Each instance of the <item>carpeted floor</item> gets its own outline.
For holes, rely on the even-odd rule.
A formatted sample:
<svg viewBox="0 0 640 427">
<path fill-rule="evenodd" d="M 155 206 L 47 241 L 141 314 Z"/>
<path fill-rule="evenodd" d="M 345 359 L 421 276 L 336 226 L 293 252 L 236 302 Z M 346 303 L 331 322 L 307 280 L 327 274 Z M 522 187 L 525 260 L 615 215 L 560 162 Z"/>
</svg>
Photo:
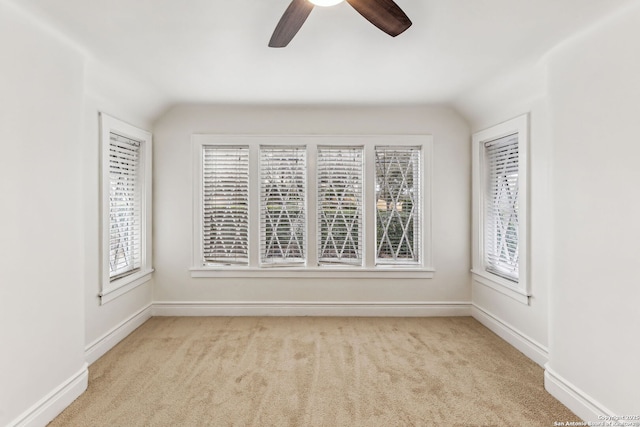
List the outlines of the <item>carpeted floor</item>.
<svg viewBox="0 0 640 427">
<path fill-rule="evenodd" d="M 472 318 L 246 318 L 238 317 L 216 318 L 158 318 L 151 319 L 90 367 L 89 389 L 49 426 L 447 426 L 552 426 L 555 421 L 580 421 L 577 417 L 543 389 L 543 370 Z"/>
</svg>

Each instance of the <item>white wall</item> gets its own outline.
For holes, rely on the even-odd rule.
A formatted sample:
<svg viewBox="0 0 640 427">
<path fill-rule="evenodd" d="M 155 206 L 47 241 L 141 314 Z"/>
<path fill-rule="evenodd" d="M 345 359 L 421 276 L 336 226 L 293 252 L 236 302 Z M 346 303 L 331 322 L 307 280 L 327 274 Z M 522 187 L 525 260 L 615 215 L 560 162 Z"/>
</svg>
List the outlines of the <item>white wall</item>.
<svg viewBox="0 0 640 427">
<path fill-rule="evenodd" d="M 35 17 L 11 3 L 0 0 L 0 121 L 2 148 L 0 162 L 2 205 L 0 212 L 0 282 L 0 424 L 43 425 L 85 389 L 87 380 L 86 357 L 93 361 L 151 315 L 152 283 L 147 283 L 105 305 L 100 305 L 100 177 L 98 112 L 102 111 L 143 128 L 150 129 L 152 117 L 157 116 L 165 104 L 162 93 L 119 70 L 105 65 L 88 53 L 77 43 L 41 17 Z"/>
<path fill-rule="evenodd" d="M 2 206 L 0 213 L 0 347 L 0 426 L 19 420 L 51 392 L 75 379 L 80 380 L 62 399 L 72 399 L 86 387 L 86 370 L 84 356 L 83 266 L 81 137 L 83 98 L 83 64 L 81 54 L 64 43 L 56 36 L 4 2 L 0 2 L 0 188 Z M 45 423 L 51 414 L 44 414 L 38 423 Z"/>
<path fill-rule="evenodd" d="M 640 413 L 640 375 L 638 331 L 640 327 L 638 304 L 640 296 L 636 270 L 640 262 L 640 202 L 636 196 L 640 182 L 640 121 L 637 116 L 640 109 L 640 5 L 631 1 L 628 6 L 561 44 L 541 59 L 540 63 L 518 69 L 467 94 L 455 105 L 471 120 L 473 132 L 523 113 L 531 112 L 531 280 L 534 297 L 530 306 L 524 306 L 477 284 L 473 284 L 473 303 L 511 329 L 549 348 L 544 382 L 548 390 L 583 419 L 595 421 L 599 415 L 632 415 Z"/>
<path fill-rule="evenodd" d="M 550 315 L 551 323 L 549 369 L 593 402 L 599 410 L 620 415 L 640 414 L 640 288 L 638 274 L 640 263 L 640 40 L 640 5 L 634 1 L 631 6 L 560 46 L 549 57 L 549 95 L 553 124 L 553 171 L 554 263 L 552 276 L 553 286 Z"/>
<path fill-rule="evenodd" d="M 542 62 L 517 68 L 473 90 L 457 101 L 456 106 L 470 120 L 473 133 L 523 114 L 529 114 L 530 124 L 529 167 L 529 206 L 529 288 L 531 295 L 528 306 L 474 280 L 472 284 L 474 316 L 541 365 L 548 361 L 548 312 L 549 276 L 551 257 L 551 216 L 549 186 L 551 138 L 547 98 L 546 66 Z"/>
<path fill-rule="evenodd" d="M 426 107 L 385 108 L 339 107 L 280 107 L 200 106 L 178 106 L 160 118 L 154 126 L 155 144 L 154 205 L 155 219 L 154 234 L 155 276 L 154 299 L 161 302 L 190 301 L 212 302 L 227 301 L 282 301 L 391 302 L 395 301 L 470 302 L 469 276 L 470 159 L 468 127 L 463 119 L 450 109 Z M 251 134 L 309 134 L 428 133 L 434 136 L 433 211 L 433 259 L 436 270 L 435 279 L 384 280 L 380 279 L 339 280 L 305 279 L 213 279 L 191 278 L 192 192 L 191 137 L 192 133 Z"/>
<path fill-rule="evenodd" d="M 132 78 L 124 72 L 109 66 L 92 57 L 88 57 L 85 62 L 85 81 L 83 135 L 83 188 L 85 263 L 84 267 L 86 332 L 85 339 L 88 361 L 91 363 L 142 322 L 151 316 L 152 280 L 102 306 L 100 302 L 99 293 L 101 289 L 101 226 L 100 163 L 99 112 L 103 112 L 143 129 L 151 130 L 151 117 L 158 114 L 163 105 L 163 98 L 158 91 Z"/>
</svg>

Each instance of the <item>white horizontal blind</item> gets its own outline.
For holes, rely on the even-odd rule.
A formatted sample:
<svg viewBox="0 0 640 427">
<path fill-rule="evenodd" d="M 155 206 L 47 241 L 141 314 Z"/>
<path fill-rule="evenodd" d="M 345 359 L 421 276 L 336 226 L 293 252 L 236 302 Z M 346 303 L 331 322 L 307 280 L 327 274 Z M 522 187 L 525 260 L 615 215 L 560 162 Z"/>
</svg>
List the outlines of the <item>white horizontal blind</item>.
<svg viewBox="0 0 640 427">
<path fill-rule="evenodd" d="M 203 260 L 204 264 L 225 264 L 248 265 L 249 205 L 249 147 L 217 146 L 203 146 L 203 203 L 202 208 Z"/>
<path fill-rule="evenodd" d="M 305 264 L 306 258 L 306 146 L 261 146 L 260 151 L 260 178 L 261 182 L 260 205 L 260 260 L 263 265 Z"/>
<path fill-rule="evenodd" d="M 392 147 L 375 147 L 376 171 L 376 264 L 416 264 L 420 262 L 421 232 L 421 214 L 420 210 L 421 192 L 421 147 L 414 147 L 392 146 Z"/>
<path fill-rule="evenodd" d="M 519 250 L 519 229 L 518 206 L 519 184 L 519 157 L 518 134 L 515 134 L 485 143 L 486 187 L 486 193 L 484 211 L 484 246 L 486 270 L 513 281 L 518 282 Z"/>
<path fill-rule="evenodd" d="M 363 165 L 363 147 L 355 147 L 327 146 L 318 148 L 317 155 L 317 175 L 318 255 L 320 264 L 341 264 L 362 265 L 362 243 Z"/>
<path fill-rule="evenodd" d="M 142 189 L 141 178 L 141 143 L 111 132 L 109 147 L 109 240 L 109 276 L 111 281 L 129 274 L 141 268 L 142 223 L 141 208 Z"/>
</svg>

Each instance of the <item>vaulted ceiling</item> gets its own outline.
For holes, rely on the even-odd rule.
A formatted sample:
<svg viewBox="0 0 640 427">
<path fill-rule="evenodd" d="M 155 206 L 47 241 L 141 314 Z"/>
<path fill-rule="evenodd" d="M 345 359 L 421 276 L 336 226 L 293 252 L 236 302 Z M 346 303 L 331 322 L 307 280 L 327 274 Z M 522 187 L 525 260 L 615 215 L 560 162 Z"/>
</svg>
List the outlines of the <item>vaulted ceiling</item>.
<svg viewBox="0 0 640 427">
<path fill-rule="evenodd" d="M 511 68 L 536 61 L 547 51 L 567 37 L 593 23 L 630 0 L 395 0 L 413 21 L 413 26 L 396 38 L 391 38 L 370 24 L 346 3 L 328 8 L 316 7 L 288 48 L 276 49 L 266 47 L 272 31 L 291 0 L 19 0 L 20 4 L 46 19 L 101 60 L 123 69 L 158 88 L 173 102 L 300 104 L 417 104 L 450 102 L 480 83 Z"/>
</svg>

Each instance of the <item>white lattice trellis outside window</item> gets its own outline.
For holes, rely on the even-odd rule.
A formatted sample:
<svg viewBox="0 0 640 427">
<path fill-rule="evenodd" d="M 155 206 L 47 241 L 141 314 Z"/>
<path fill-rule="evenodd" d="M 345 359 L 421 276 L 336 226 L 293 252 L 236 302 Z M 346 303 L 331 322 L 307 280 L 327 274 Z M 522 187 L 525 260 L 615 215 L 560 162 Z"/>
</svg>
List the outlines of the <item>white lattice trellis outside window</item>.
<svg viewBox="0 0 640 427">
<path fill-rule="evenodd" d="M 152 135 L 148 132 L 101 113 L 100 115 L 102 155 L 101 167 L 102 171 L 102 279 L 100 297 L 103 304 L 150 280 L 152 271 L 151 260 L 151 181 Z"/>
<path fill-rule="evenodd" d="M 376 264 L 420 263 L 420 220 L 421 190 L 420 186 L 421 178 L 420 147 L 376 147 L 375 151 L 376 161 Z"/>
<path fill-rule="evenodd" d="M 139 269 L 141 264 L 141 231 L 142 219 L 141 206 L 142 186 L 140 172 L 141 142 L 112 133 L 111 132 L 109 146 L 109 238 L 109 276 L 112 281 Z"/>
<path fill-rule="evenodd" d="M 318 146 L 317 158 L 318 176 L 317 182 L 318 202 L 318 222 L 319 226 L 318 243 L 318 256 L 320 264 L 347 264 L 362 265 L 362 234 L 363 230 L 362 219 L 363 191 L 363 147 Z"/>
<path fill-rule="evenodd" d="M 261 250 L 260 259 L 263 264 L 301 264 L 306 262 L 306 148 L 302 146 L 265 146 L 260 149 L 261 211 L 261 232 L 260 236 Z"/>
<path fill-rule="evenodd" d="M 473 281 L 474 285 L 483 285 L 524 304 L 529 304 L 528 269 L 528 208 L 527 159 L 529 139 L 529 115 L 523 115 L 475 133 L 472 139 L 473 156 L 472 265 Z"/>
<path fill-rule="evenodd" d="M 425 193 L 432 142 L 429 135 L 334 136 L 330 135 L 275 135 L 265 136 L 193 135 L 194 192 L 195 199 L 192 277 L 242 277 L 433 278 L 430 245 L 430 194 Z"/>
<path fill-rule="evenodd" d="M 486 186 L 484 235 L 486 267 L 488 271 L 514 281 L 518 282 L 519 264 L 519 211 L 518 207 L 519 191 L 519 159 L 518 136 L 516 134 L 485 143 Z"/>
</svg>

